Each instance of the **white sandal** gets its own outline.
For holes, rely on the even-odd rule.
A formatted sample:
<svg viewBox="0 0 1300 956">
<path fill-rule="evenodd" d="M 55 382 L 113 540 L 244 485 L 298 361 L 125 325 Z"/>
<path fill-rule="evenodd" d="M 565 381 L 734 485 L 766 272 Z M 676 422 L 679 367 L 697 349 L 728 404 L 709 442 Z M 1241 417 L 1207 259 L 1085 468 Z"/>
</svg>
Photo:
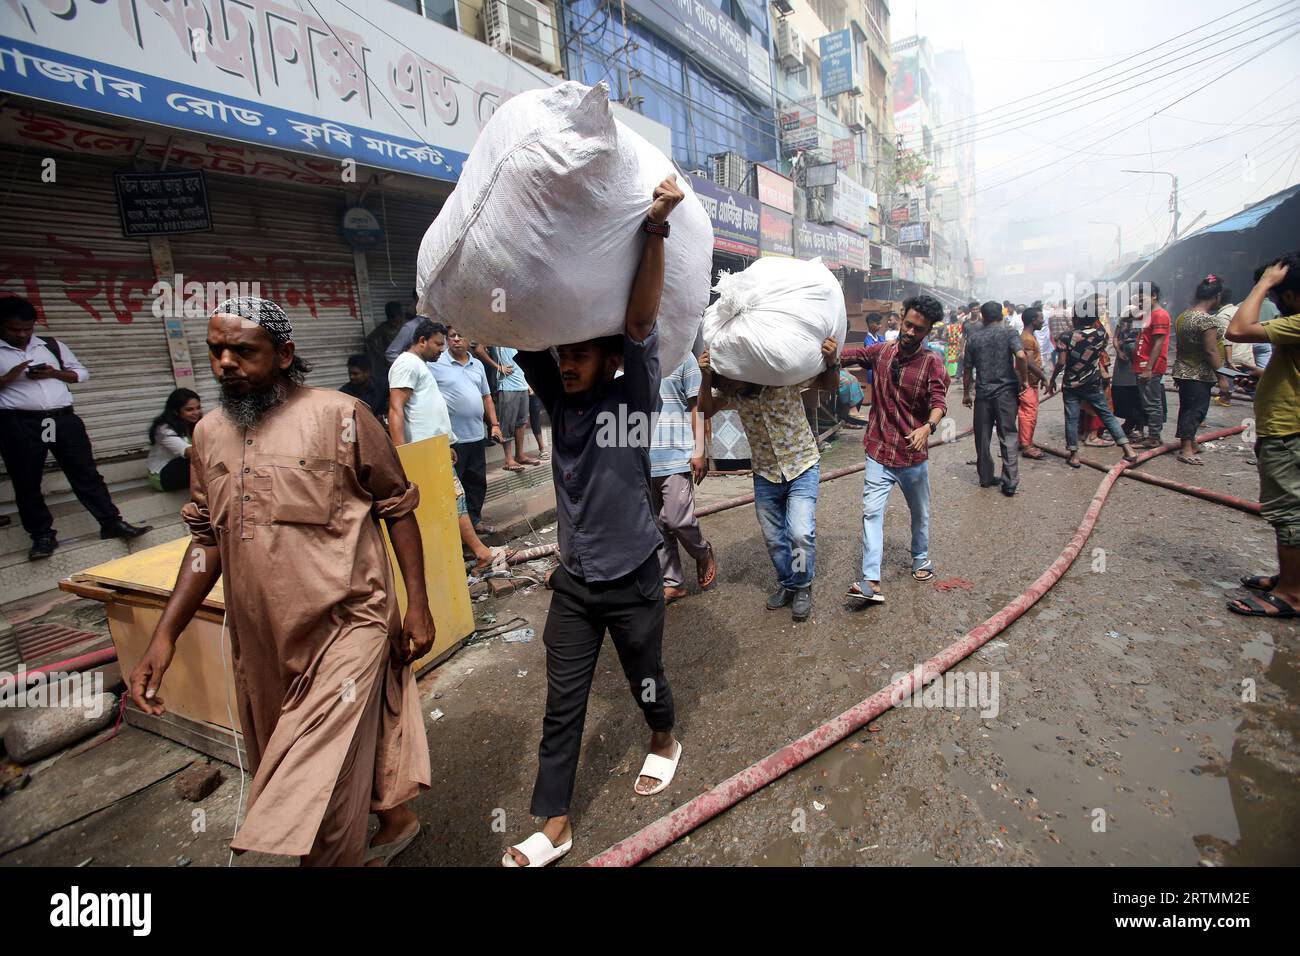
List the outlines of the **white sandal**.
<svg viewBox="0 0 1300 956">
<path fill-rule="evenodd" d="M 528 860 L 527 867 L 545 867 L 567 854 L 572 847 L 572 838 L 557 847 L 539 830 L 520 843 L 510 847 L 524 855 Z M 519 868 L 519 865 L 508 852 L 502 856 L 501 866 Z"/>
<path fill-rule="evenodd" d="M 641 791 L 636 789 L 636 784 L 634 780 L 634 792 L 642 796 L 649 796 L 659 793 L 669 786 L 675 774 L 683 749 L 681 743 L 677 740 L 677 748 L 674 757 L 670 759 L 651 753 L 647 754 L 638 778 L 642 775 L 661 781 L 656 787 L 649 791 Z"/>
</svg>

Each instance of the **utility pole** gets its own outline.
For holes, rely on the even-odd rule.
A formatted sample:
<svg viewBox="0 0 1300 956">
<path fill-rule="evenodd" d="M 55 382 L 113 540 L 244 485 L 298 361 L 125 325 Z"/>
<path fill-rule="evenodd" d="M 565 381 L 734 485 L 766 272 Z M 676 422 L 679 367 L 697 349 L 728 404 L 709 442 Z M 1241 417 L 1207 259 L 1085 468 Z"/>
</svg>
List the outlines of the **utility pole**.
<svg viewBox="0 0 1300 956">
<path fill-rule="evenodd" d="M 1179 217 L 1180 219 L 1178 196 L 1178 177 L 1174 174 L 1166 171 L 1125 169 L 1120 171 L 1127 173 L 1158 175 L 1167 175 L 1171 177 L 1172 187 L 1169 204 L 1169 208 L 1172 215 L 1173 228 L 1170 241 L 1176 241 L 1179 236 Z"/>
</svg>

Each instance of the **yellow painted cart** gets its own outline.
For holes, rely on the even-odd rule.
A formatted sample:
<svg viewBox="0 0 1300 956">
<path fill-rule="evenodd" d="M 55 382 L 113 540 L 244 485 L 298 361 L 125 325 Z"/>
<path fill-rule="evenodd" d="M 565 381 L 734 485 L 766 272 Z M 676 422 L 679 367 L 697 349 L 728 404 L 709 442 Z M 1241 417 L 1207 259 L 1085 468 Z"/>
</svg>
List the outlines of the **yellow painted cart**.
<svg viewBox="0 0 1300 956">
<path fill-rule="evenodd" d="M 234 700 L 229 639 L 223 632 L 224 600 L 222 581 L 218 582 L 181 638 L 160 692 L 168 712 L 157 719 L 128 706 L 125 720 L 233 764 L 237 762 L 235 748 L 240 746 L 237 710 Z M 449 448 L 446 436 L 438 436 L 398 448 L 408 478 L 419 486 L 422 498 L 416 512 L 422 534 L 427 588 L 438 635 L 430 652 L 416 664 L 417 672 L 447 657 L 474 629 L 472 606 L 467 587 L 458 528 Z M 63 590 L 104 602 L 122 673 L 127 676 L 144 652 L 170 593 L 191 538 L 186 536 L 71 575 L 59 584 Z M 406 593 L 389 545 L 400 606 L 405 611 Z"/>
</svg>

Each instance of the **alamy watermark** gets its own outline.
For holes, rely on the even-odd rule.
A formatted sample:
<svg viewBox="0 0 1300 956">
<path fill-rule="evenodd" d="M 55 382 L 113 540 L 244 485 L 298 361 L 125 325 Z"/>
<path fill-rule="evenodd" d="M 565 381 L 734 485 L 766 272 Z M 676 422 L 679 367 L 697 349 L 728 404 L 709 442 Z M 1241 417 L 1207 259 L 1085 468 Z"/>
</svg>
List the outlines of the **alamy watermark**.
<svg viewBox="0 0 1300 956">
<path fill-rule="evenodd" d="M 61 708 L 80 709 L 87 718 L 98 718 L 103 712 L 104 678 L 101 672 L 28 672 L 25 666 L 20 665 L 17 672 L 0 671 L 0 708 Z"/>
<path fill-rule="evenodd" d="M 999 696 L 1000 674 L 996 671 L 950 671 L 938 676 L 925 687 L 923 667 L 918 664 L 909 672 L 895 672 L 890 681 L 895 685 L 891 691 L 891 704 L 896 707 L 919 707 L 934 709 L 978 708 L 980 718 L 995 719 L 1000 711 Z M 908 693 L 904 684 L 899 684 L 911 674 L 913 693 Z"/>
</svg>

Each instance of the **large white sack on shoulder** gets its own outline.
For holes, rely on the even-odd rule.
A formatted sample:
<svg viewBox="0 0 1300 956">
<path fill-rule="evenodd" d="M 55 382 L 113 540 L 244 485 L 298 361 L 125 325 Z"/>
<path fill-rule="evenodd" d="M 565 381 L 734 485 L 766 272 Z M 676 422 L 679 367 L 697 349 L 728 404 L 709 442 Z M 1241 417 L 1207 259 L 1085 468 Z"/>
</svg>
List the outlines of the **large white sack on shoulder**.
<svg viewBox="0 0 1300 956">
<path fill-rule="evenodd" d="M 613 117 L 606 83 L 591 88 L 572 81 L 518 94 L 500 105 L 479 135 L 452 195 L 427 231 L 418 254 L 419 313 L 453 325 L 472 339 L 524 349 L 539 349 L 622 332 L 631 287 L 646 237 L 640 230 L 656 186 L 676 169 L 661 151 Z M 709 295 L 713 239 L 711 223 L 685 175 L 676 174 L 685 197 L 670 215 L 671 235 L 665 243 L 665 282 L 658 315 L 661 371 L 666 376 L 686 357 L 695 339 Z"/>
<path fill-rule="evenodd" d="M 835 276 L 819 259 L 805 260 L 763 256 L 740 273 L 723 274 L 714 288 L 721 295 L 705 313 L 703 330 L 712 368 L 719 374 L 736 381 L 772 386 L 792 385 L 806 381 L 825 370 L 820 344 L 829 336 L 834 336 L 842 350 L 847 330 L 847 314 L 842 290 Z"/>
</svg>

